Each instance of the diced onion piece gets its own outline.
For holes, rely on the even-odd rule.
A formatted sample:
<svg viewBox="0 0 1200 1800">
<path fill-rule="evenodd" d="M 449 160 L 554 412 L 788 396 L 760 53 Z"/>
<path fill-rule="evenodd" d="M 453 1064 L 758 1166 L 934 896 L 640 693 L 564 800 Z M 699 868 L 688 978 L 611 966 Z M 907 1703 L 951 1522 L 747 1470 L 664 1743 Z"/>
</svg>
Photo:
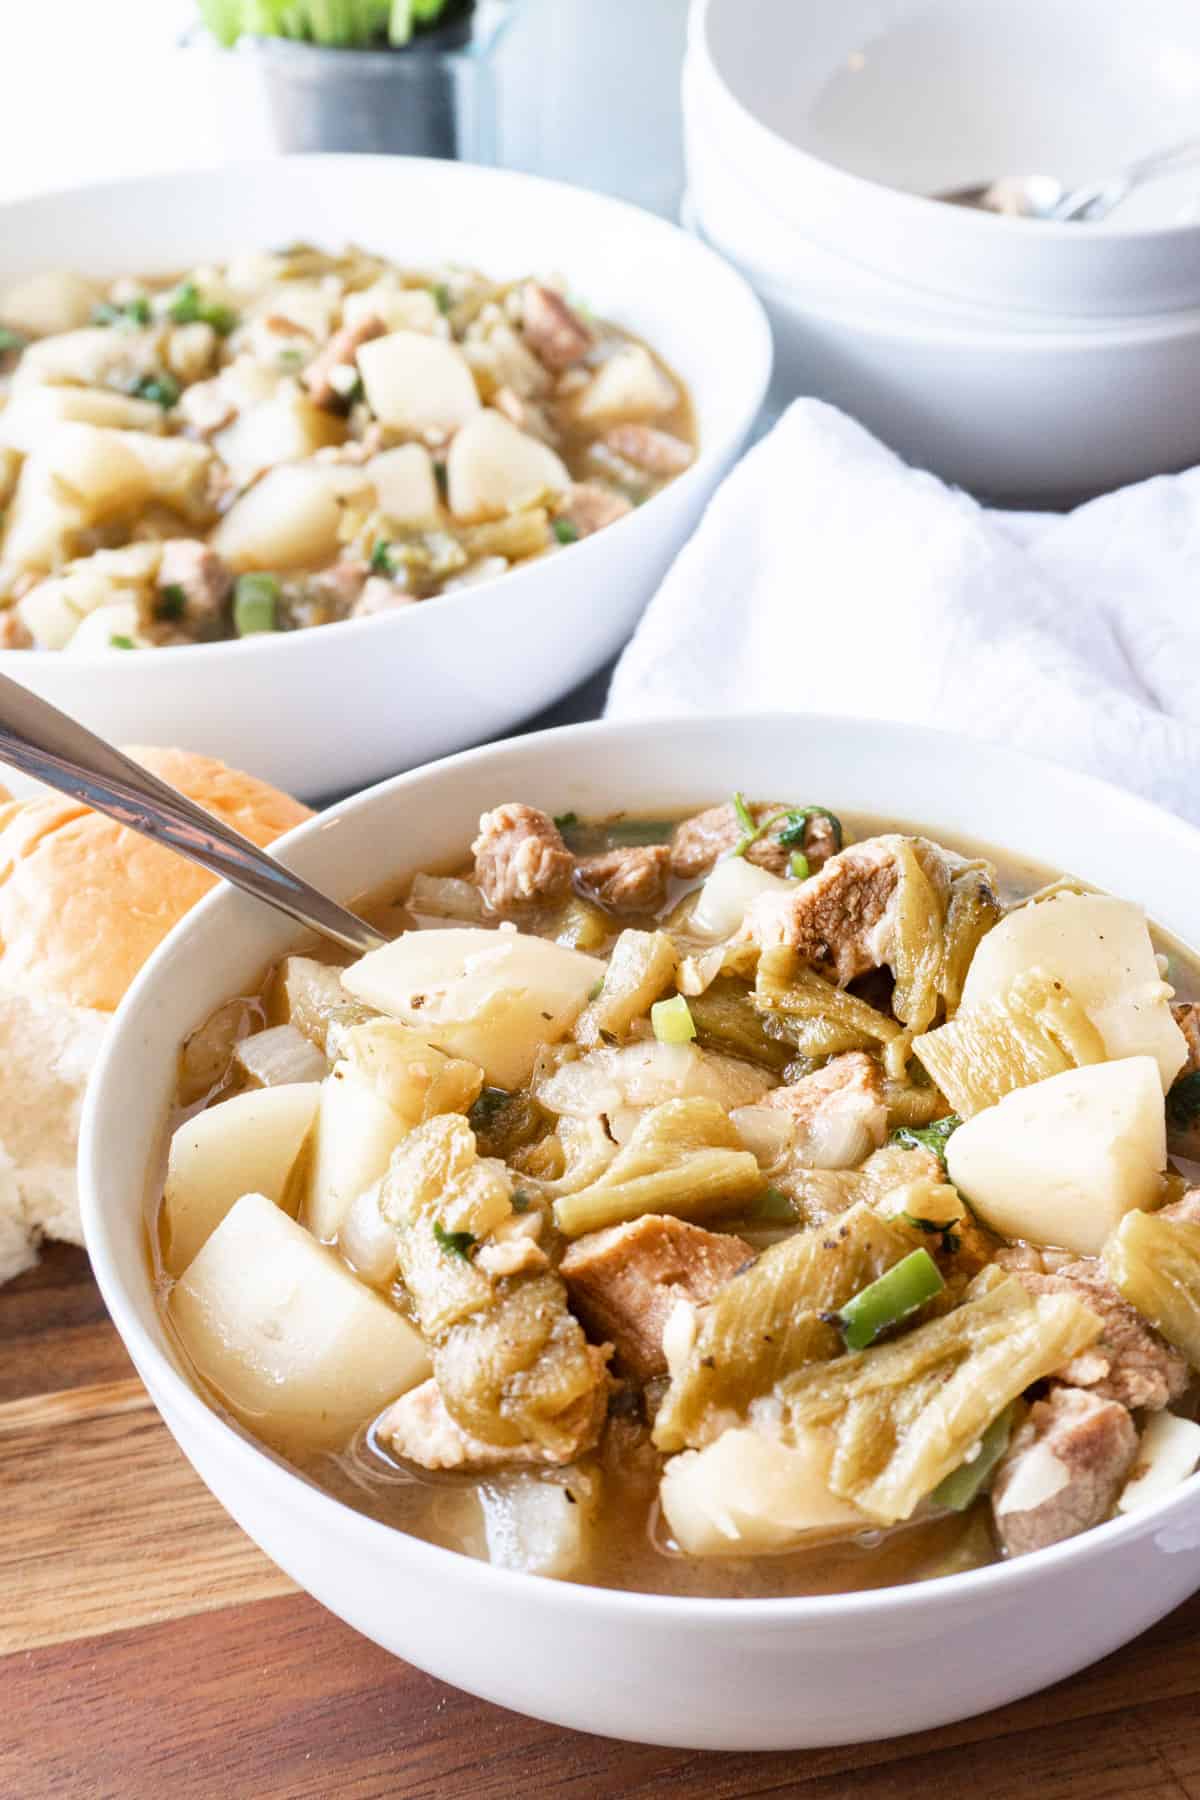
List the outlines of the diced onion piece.
<svg viewBox="0 0 1200 1800">
<path fill-rule="evenodd" d="M 596 1472 L 572 1470 L 550 1479 L 523 1472 L 485 1482 L 478 1488 L 484 1515 L 489 1560 L 496 1566 L 562 1579 L 579 1572 L 585 1558 L 600 1499 L 600 1477 Z"/>
<path fill-rule="evenodd" d="M 293 1083 L 309 1083 L 323 1080 L 328 1071 L 326 1060 L 321 1051 L 292 1024 L 284 1024 L 254 1034 L 240 1041 L 234 1052 L 234 1060 L 251 1080 L 266 1088 Z"/>
<path fill-rule="evenodd" d="M 684 1044 L 696 1038 L 696 1028 L 685 997 L 679 993 L 672 997 L 655 1002 L 650 1011 L 651 1022 L 655 1037 L 661 1044 Z"/>
<path fill-rule="evenodd" d="M 785 1109 L 762 1105 L 750 1105 L 732 1110 L 730 1116 L 745 1146 L 755 1154 L 761 1166 L 769 1167 L 785 1155 L 793 1143 L 794 1125 Z"/>
<path fill-rule="evenodd" d="M 1194 1473 L 1200 1461 L 1200 1424 L 1165 1411 L 1151 1416 L 1141 1437 L 1133 1473 L 1117 1501 L 1118 1512 L 1131 1512 L 1157 1501 Z"/>
<path fill-rule="evenodd" d="M 749 862 L 743 857 L 731 856 L 718 863 L 703 883 L 689 919 L 689 930 L 721 940 L 730 937 L 740 928 L 748 905 L 762 894 L 770 892 L 784 893 L 792 891 L 792 884 Z"/>
</svg>

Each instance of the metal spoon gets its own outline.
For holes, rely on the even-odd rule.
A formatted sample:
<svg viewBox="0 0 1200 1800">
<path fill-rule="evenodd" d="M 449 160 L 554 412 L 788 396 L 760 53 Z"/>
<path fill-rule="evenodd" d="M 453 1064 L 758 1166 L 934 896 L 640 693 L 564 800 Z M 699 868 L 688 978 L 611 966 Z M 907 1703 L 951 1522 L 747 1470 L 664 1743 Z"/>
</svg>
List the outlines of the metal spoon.
<svg viewBox="0 0 1200 1800">
<path fill-rule="evenodd" d="M 346 949 L 362 953 L 381 947 L 386 941 L 365 922 L 299 877 L 277 860 L 114 747 L 12 679 L 0 675 L 0 760 L 177 852 Z"/>
<path fill-rule="evenodd" d="M 991 182 L 941 192 L 933 196 L 941 201 L 1011 216 L 1058 222 L 1096 222 L 1105 218 L 1138 187 L 1153 179 L 1174 173 L 1200 162 L 1200 139 L 1191 138 L 1136 160 L 1101 180 L 1069 187 L 1053 177 L 1039 174 L 1017 177 L 1003 177 Z"/>
</svg>

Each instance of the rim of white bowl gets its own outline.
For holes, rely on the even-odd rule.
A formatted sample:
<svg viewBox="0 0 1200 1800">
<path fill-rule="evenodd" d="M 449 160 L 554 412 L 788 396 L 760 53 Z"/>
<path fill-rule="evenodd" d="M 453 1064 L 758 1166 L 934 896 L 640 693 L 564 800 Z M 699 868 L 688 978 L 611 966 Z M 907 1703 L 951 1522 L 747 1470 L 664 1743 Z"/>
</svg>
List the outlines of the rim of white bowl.
<svg viewBox="0 0 1200 1800">
<path fill-rule="evenodd" d="M 1064 221 L 1037 220 L 987 212 L 978 208 L 951 206 L 929 195 L 917 194 L 856 173 L 799 146 L 762 121 L 736 94 L 723 74 L 711 44 L 708 27 L 713 0 L 694 0 L 689 28 L 689 44 L 702 48 L 703 65 L 743 124 L 774 154 L 781 152 L 844 186 L 849 205 L 856 194 L 869 194 L 895 206 L 898 220 L 928 220 L 938 217 L 945 221 L 948 234 L 956 231 L 977 236 L 998 229 L 1039 241 L 1059 241 L 1084 242 L 1151 242 L 1168 244 L 1196 239 L 1200 231 L 1200 221 L 1185 224 L 1124 226 L 1106 221 L 1102 230 Z"/>
<path fill-rule="evenodd" d="M 88 1087 L 81 1125 L 78 1163 L 85 1242 L 102 1296 L 139 1371 L 146 1366 L 188 1424 L 246 1471 L 272 1483 L 273 1497 L 293 1511 L 308 1508 L 315 1522 L 360 1534 L 362 1542 L 425 1562 L 433 1573 L 453 1567 L 502 1594 L 529 1598 L 535 1582 L 539 1605 L 614 1617 L 652 1613 L 703 1628 L 745 1625 L 814 1625 L 934 1604 L 968 1607 L 978 1594 L 1039 1584 L 1052 1570 L 1103 1555 L 1105 1548 L 1150 1534 L 1200 1502 L 1200 1472 L 1156 1502 L 1054 1545 L 1010 1561 L 912 1583 L 835 1595 L 738 1598 L 651 1594 L 553 1579 L 492 1566 L 373 1519 L 324 1491 L 225 1418 L 186 1380 L 126 1305 L 125 1290 L 109 1251 L 106 1227 L 92 1172 L 99 1129 L 100 1095 L 124 1060 L 121 1023 L 158 980 L 158 968 L 193 921 L 227 904 L 232 891 L 223 883 L 178 924 L 136 977 L 106 1033 Z M 1155 804 L 1112 784 L 1044 758 L 936 728 L 853 716 L 774 712 L 761 715 L 762 724 L 777 726 L 797 719 L 876 734 L 882 727 L 900 742 L 933 747 L 966 743 L 1025 775 L 1052 768 L 1055 780 L 1075 789 L 1081 810 L 1101 818 L 1130 809 L 1200 856 L 1200 830 Z M 350 813 L 371 808 L 382 796 L 418 787 L 428 771 L 484 764 L 508 739 L 449 756 L 364 790 L 290 832 L 274 848 L 282 853 Z M 685 728 L 718 730 L 748 716 L 731 713 L 582 723 L 531 734 L 520 742 L 547 750 L 633 730 L 650 738 Z"/>
<path fill-rule="evenodd" d="M 939 344 L 1003 354 L 1045 351 L 1057 356 L 1146 346 L 1200 335 L 1200 305 L 1160 314 L 1124 316 L 1097 324 L 1082 320 L 1079 329 L 1013 329 L 962 324 L 952 315 L 915 323 L 911 314 L 892 316 L 862 307 L 860 303 L 805 285 L 801 291 L 785 286 L 786 278 L 756 268 L 720 249 L 707 234 L 697 204 L 688 189 L 681 203 L 682 228 L 731 264 L 756 293 L 799 313 L 851 326 L 867 335 Z"/>
<path fill-rule="evenodd" d="M 690 493 L 746 436 L 762 406 L 770 381 L 774 352 L 771 329 L 759 297 L 743 272 L 703 237 L 671 220 L 609 195 L 539 175 L 480 164 L 421 157 L 328 152 L 294 156 L 268 156 L 227 164 L 196 164 L 153 174 L 63 186 L 0 204 L 0 236 L 12 215 L 22 209 L 35 210 L 40 203 L 121 192 L 131 186 L 170 185 L 181 178 L 214 177 L 251 180 L 262 167 L 296 163 L 331 165 L 372 163 L 393 171 L 398 162 L 405 170 L 434 169 L 447 181 L 484 179 L 502 186 L 573 196 L 615 217 L 627 216 L 682 240 L 699 253 L 718 282 L 726 284 L 746 315 L 730 341 L 743 344 L 748 374 L 735 421 L 717 442 L 702 442 L 694 462 L 666 488 L 611 525 L 565 548 L 572 555 L 597 555 L 596 543 L 612 541 L 609 532 L 624 532 L 669 492 Z M 417 606 L 368 617 L 333 621 L 323 626 L 187 645 L 145 647 L 134 652 L 134 667 L 152 668 L 185 652 L 196 667 L 235 654 L 244 659 L 296 655 L 295 644 L 308 642 L 312 631 L 354 633 L 413 630 L 427 601 Z M 115 653 L 102 650 L 74 653 L 63 651 L 0 650 L 0 670 L 18 679 L 30 656 L 66 657 L 72 667 L 112 670 Z M 481 592 L 491 593 L 498 584 L 520 578 L 529 571 L 523 564 L 482 582 L 431 597 L 439 607 L 465 608 Z"/>
</svg>

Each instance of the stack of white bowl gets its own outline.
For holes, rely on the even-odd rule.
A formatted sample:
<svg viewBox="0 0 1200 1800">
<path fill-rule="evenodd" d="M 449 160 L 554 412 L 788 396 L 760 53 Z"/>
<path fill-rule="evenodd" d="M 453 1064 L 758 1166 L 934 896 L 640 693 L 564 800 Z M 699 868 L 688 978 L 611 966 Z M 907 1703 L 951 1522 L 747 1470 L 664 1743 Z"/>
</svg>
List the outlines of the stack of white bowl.
<svg viewBox="0 0 1200 1800">
<path fill-rule="evenodd" d="M 683 87 L 688 184 L 684 221 L 742 270 L 767 306 L 776 339 L 775 403 L 813 393 L 852 413 L 904 456 L 987 498 L 1057 503 L 1200 462 L 1200 169 L 1142 189 L 1102 224 L 1057 224 L 985 213 L 932 200 L 931 194 L 1006 175 L 1046 172 L 1071 183 L 1103 176 L 1132 158 L 1200 133 L 1200 7 L 1187 0 L 936 0 L 693 0 Z"/>
</svg>

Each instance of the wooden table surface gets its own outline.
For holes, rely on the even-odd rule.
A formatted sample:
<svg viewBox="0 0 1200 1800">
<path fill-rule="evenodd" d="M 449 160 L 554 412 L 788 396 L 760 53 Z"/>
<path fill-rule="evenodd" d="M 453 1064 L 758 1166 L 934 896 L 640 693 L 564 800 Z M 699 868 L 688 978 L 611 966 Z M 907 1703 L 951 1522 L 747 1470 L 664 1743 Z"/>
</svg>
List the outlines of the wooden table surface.
<svg viewBox="0 0 1200 1800">
<path fill-rule="evenodd" d="M 712 1755 L 620 1744 L 543 1725 L 466 1696 L 387 1656 L 295 1589 L 222 1512 L 179 1453 L 132 1372 L 80 1251 L 54 1245 L 38 1267 L 0 1293 L 0 1800 L 261 1800 L 402 1795 L 408 1800 L 503 1797 L 514 1794 L 732 1796 L 800 1794 L 805 1799 L 1014 1800 L 1200 1800 L 1200 1595 L 1124 1651 L 1054 1690 L 982 1718 L 918 1737 L 798 1754 Z"/>
</svg>

